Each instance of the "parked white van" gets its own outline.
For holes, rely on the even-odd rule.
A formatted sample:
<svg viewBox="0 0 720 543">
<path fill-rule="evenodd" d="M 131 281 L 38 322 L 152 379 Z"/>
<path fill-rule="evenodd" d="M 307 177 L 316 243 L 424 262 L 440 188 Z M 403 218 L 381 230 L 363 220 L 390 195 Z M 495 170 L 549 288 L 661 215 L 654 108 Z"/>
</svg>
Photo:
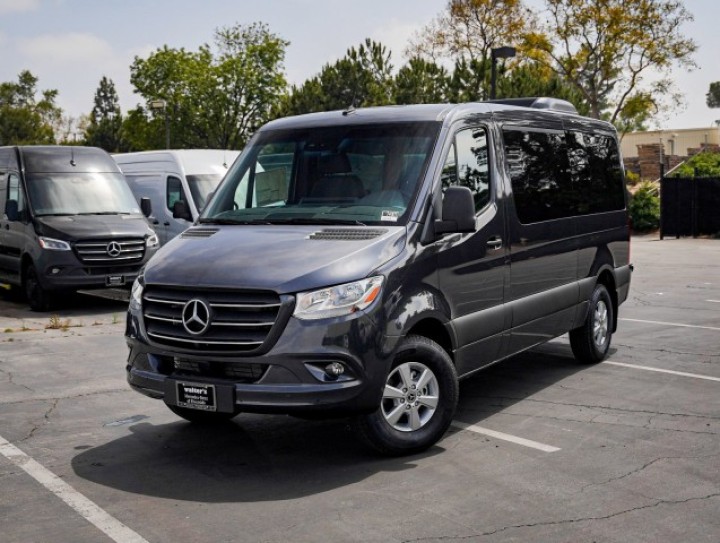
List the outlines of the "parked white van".
<svg viewBox="0 0 720 543">
<path fill-rule="evenodd" d="M 124 174 L 131 189 L 138 201 L 143 197 L 151 198 L 153 214 L 150 220 L 163 245 L 168 241 L 188 228 L 197 218 L 209 195 L 217 186 L 238 155 L 240 151 L 220 150 L 163 150 L 118 154 L 112 155 Z"/>
</svg>

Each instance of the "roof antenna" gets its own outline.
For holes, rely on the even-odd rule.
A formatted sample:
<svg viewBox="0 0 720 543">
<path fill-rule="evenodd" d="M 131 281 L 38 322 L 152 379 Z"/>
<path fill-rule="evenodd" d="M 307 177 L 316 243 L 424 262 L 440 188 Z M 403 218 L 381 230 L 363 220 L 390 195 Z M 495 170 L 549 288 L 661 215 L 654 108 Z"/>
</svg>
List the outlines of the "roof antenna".
<svg viewBox="0 0 720 543">
<path fill-rule="evenodd" d="M 356 104 L 356 92 L 355 94 L 354 92 L 352 101 L 349 107 L 342 112 L 342 116 L 346 116 L 350 114 L 355 113 L 356 109 L 355 102 Z"/>
<path fill-rule="evenodd" d="M 71 156 L 70 165 L 72 166 L 76 166 L 76 162 L 74 158 L 74 147 L 72 146 L 70 147 L 71 151 Z"/>
<path fill-rule="evenodd" d="M 226 155 L 226 149 L 223 149 L 223 162 L 222 166 L 226 169 L 228 168 L 227 164 Z"/>
</svg>

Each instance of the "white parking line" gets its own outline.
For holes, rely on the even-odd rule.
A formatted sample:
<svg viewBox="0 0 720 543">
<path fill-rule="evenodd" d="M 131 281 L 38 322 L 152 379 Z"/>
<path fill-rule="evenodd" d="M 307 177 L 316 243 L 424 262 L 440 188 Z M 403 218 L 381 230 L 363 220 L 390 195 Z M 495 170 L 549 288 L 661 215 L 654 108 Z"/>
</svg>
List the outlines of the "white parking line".
<svg viewBox="0 0 720 543">
<path fill-rule="evenodd" d="M 716 303 L 720 303 L 720 300 L 715 300 L 709 299 L 705 301 L 707 302 Z"/>
<path fill-rule="evenodd" d="M 602 364 L 606 364 L 635 369 L 656 372 L 680 376 L 712 381 L 720 382 L 720 378 L 701 374 L 689 373 L 646 366 L 610 361 L 606 361 Z"/>
<path fill-rule="evenodd" d="M 119 543 L 149 543 L 144 538 L 110 515 L 83 495 L 76 491 L 71 486 L 12 444 L 0 436 L 0 453 L 14 464 L 22 469 L 48 490 L 58 497 L 84 518 L 103 532 L 113 540 Z"/>
<path fill-rule="evenodd" d="M 697 325 L 692 325 L 679 323 L 675 323 L 659 321 L 646 320 L 625 318 L 620 318 L 619 320 L 623 321 L 643 323 L 650 324 L 655 324 L 667 326 L 683 327 L 688 328 L 705 329 L 709 330 L 720 331 L 720 327 L 713 327 Z"/>
<path fill-rule="evenodd" d="M 465 430 L 521 445 L 550 453 L 561 450 L 560 448 L 512 435 L 485 428 L 475 424 L 469 424 L 458 421 L 453 421 L 451 425 L 460 429 Z"/>
</svg>

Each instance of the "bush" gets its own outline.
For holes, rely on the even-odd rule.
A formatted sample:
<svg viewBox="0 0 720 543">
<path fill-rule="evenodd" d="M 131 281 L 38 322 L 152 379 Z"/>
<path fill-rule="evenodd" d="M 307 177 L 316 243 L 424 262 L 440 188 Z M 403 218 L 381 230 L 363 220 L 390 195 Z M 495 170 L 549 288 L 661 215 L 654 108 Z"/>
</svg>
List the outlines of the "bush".
<svg viewBox="0 0 720 543">
<path fill-rule="evenodd" d="M 640 179 L 639 175 L 631 171 L 627 170 L 626 173 L 626 184 L 631 187 L 633 187 L 639 183 Z"/>
<path fill-rule="evenodd" d="M 720 177 L 720 153 L 706 152 L 702 152 L 692 157 L 673 172 L 673 177 L 691 178 L 696 177 Z"/>
<path fill-rule="evenodd" d="M 659 228 L 660 220 L 660 210 L 659 187 L 657 183 L 646 181 L 640 183 L 629 204 L 629 211 L 634 231 L 643 232 Z"/>
</svg>

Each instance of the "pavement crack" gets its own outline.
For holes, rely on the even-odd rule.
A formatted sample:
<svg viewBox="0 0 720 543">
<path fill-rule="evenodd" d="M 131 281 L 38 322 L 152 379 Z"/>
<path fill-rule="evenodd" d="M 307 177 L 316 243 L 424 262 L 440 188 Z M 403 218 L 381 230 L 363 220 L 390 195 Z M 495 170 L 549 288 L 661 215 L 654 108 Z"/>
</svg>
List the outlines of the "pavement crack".
<svg viewBox="0 0 720 543">
<path fill-rule="evenodd" d="M 0 368 L 0 373 L 2 373 L 8 376 L 8 382 L 13 385 L 18 386 L 27 390 L 31 392 L 36 392 L 33 389 L 23 384 L 15 382 L 14 380 L 14 376 L 12 372 L 1 369 Z M 4 362 L 0 361 L 0 364 Z"/>
<path fill-rule="evenodd" d="M 51 400 L 51 406 L 47 409 L 43 415 L 43 419 L 41 423 L 34 423 L 29 433 L 23 438 L 18 441 L 18 443 L 24 442 L 32 438 L 37 431 L 42 427 L 46 425 L 50 422 L 50 417 L 53 412 L 56 408 L 60 400 L 60 399 Z"/>
<path fill-rule="evenodd" d="M 720 497 L 720 493 L 714 493 L 703 496 L 694 497 L 678 500 L 657 500 L 653 503 L 627 509 L 606 515 L 598 516 L 591 516 L 523 524 L 515 524 L 503 527 L 490 531 L 458 536 L 430 536 L 406 540 L 402 543 L 418 543 L 424 541 L 458 541 L 475 539 L 479 537 L 492 536 L 512 529 L 544 527 L 551 526 L 558 526 L 591 521 L 599 521 L 606 520 L 620 516 L 665 505 L 678 505 L 696 501 L 701 501 Z"/>
<path fill-rule="evenodd" d="M 31 398 L 22 400 L 18 400 L 6 402 L 0 402 L 0 405 L 19 405 L 28 403 L 60 401 L 77 399 L 95 396 L 97 395 L 112 394 L 116 393 L 129 392 L 130 388 L 114 388 L 112 389 L 97 390 L 92 392 L 68 396 L 52 397 Z"/>
<path fill-rule="evenodd" d="M 641 346 L 637 346 L 615 342 L 615 346 L 632 350 L 639 349 L 645 352 L 655 352 L 679 355 L 704 356 L 714 358 L 720 357 L 720 354 L 716 352 L 701 352 L 683 351 L 661 348 L 652 348 L 645 345 Z"/>
</svg>

